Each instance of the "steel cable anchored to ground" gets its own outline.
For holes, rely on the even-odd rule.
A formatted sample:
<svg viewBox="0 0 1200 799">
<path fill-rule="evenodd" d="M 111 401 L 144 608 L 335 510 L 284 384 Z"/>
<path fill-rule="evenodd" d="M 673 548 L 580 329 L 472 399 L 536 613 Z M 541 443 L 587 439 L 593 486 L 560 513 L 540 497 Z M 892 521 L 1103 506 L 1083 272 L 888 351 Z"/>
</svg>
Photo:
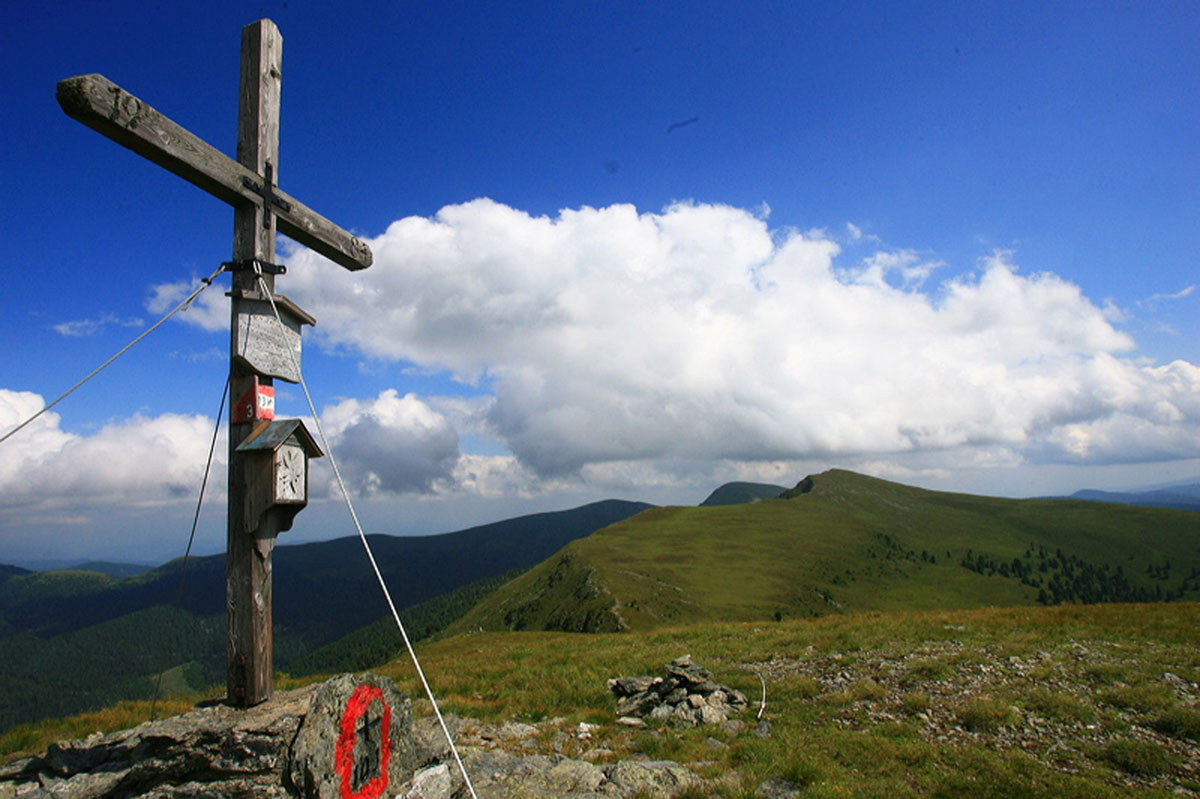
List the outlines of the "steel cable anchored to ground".
<svg viewBox="0 0 1200 799">
<path fill-rule="evenodd" d="M 468 790 L 473 799 L 477 799 L 477 795 L 431 688 L 418 659 L 372 551 L 356 512 L 317 412 L 294 351 L 287 349 L 292 361 L 321 442 L 330 462 L 335 478 L 346 504 L 353 523 L 414 667 Z M 285 327 L 273 294 L 268 288 L 259 271 L 258 284 L 261 294 L 269 300 L 276 320 L 281 327 Z"/>
</svg>

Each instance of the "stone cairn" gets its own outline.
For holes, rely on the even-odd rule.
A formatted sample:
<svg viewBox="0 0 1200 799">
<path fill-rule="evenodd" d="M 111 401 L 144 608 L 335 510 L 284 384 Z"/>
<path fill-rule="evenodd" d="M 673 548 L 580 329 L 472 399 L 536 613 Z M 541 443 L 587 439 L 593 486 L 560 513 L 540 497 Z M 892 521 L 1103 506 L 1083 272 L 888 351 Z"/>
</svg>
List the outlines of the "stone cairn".
<svg viewBox="0 0 1200 799">
<path fill-rule="evenodd" d="M 662 720 L 676 720 L 692 726 L 725 723 L 731 714 L 743 710 L 747 705 L 747 699 L 740 691 L 713 682 L 711 672 L 692 661 L 690 655 L 683 655 L 665 666 L 665 677 L 640 676 L 609 679 L 608 688 L 617 697 L 617 713 L 623 723 L 638 726 L 634 721 L 646 718 Z"/>
</svg>

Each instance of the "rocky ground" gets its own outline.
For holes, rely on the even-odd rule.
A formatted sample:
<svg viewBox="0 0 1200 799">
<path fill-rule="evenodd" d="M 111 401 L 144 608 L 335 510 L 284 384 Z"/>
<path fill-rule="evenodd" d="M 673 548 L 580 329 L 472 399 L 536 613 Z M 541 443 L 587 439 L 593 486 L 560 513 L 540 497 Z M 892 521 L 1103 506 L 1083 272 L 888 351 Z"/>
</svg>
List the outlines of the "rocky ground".
<svg viewBox="0 0 1200 799">
<path fill-rule="evenodd" d="M 1200 796 L 1200 744 L 1195 723 L 1200 712 L 1200 686 L 1175 672 L 1195 677 L 1200 655 L 1086 639 L 1070 640 L 1048 649 L 963 645 L 949 626 L 947 638 L 898 649 L 804 650 L 792 656 L 739 664 L 744 675 L 759 674 L 766 687 L 765 713 L 759 721 L 760 696 L 743 697 L 688 660 L 667 665 L 666 677 L 619 678 L 610 683 L 616 696 L 611 717 L 589 723 L 563 717 L 528 722 L 446 717 L 479 799 L 649 799 L 675 797 L 755 796 L 759 799 L 793 799 L 804 794 L 803 786 L 778 778 L 747 782 L 735 752 L 751 740 L 770 745 L 786 726 L 811 725 L 818 735 L 832 727 L 858 731 L 895 729 L 939 747 L 1023 752 L 1040 765 L 1068 774 L 1087 774 L 1130 790 L 1157 789 L 1180 795 Z M 270 705 L 242 713 L 216 706 L 118 733 L 55 745 L 45 756 L 15 762 L 0 770 L 0 798 L 203 797 L 231 795 L 284 797 L 303 794 L 295 765 L 305 719 L 314 715 L 318 686 L 280 694 Z M 468 795 L 460 771 L 426 702 L 416 701 L 407 757 L 413 768 L 392 783 L 387 795 L 411 799 L 463 799 Z M 700 709 L 717 707 L 723 701 L 721 719 Z"/>
<path fill-rule="evenodd" d="M 1200 746 L 1195 731 L 1164 730 L 1161 720 L 1171 708 L 1182 709 L 1193 722 L 1200 709 L 1200 686 L 1163 667 L 1179 657 L 1155 659 L 1153 644 L 1138 645 L 1136 653 L 1105 641 L 1072 640 L 1054 648 L 1013 654 L 999 646 L 971 647 L 952 639 L 929 642 L 909 652 L 862 650 L 833 654 L 808 651 L 797 657 L 741 664 L 761 676 L 767 685 L 766 723 L 756 722 L 757 700 L 735 719 L 706 727 L 712 759 L 684 760 L 680 765 L 694 777 L 657 785 L 648 795 L 670 795 L 670 789 L 694 784 L 697 795 L 719 795 L 721 787 L 737 787 L 740 777 L 721 756 L 729 744 L 746 735 L 770 735 L 770 719 L 780 720 L 779 696 L 815 706 L 814 723 L 860 730 L 902 725 L 933 745 L 1024 752 L 1040 764 L 1067 774 L 1103 773 L 1106 782 L 1133 790 L 1156 789 L 1186 796 L 1200 796 Z M 636 719 L 625 717 L 603 725 L 570 724 L 564 719 L 550 719 L 537 724 L 460 722 L 463 744 L 487 751 L 563 757 L 608 768 L 612 763 L 646 761 L 647 738 L 672 736 L 674 727 L 648 728 Z M 802 795 L 801 786 L 773 778 L 758 788 L 758 797 L 777 799 Z M 1139 759 L 1163 756 L 1161 761 Z"/>
<path fill-rule="evenodd" d="M 1005 654 L 996 647 L 968 649 L 959 641 L 928 642 L 922 649 L 902 654 L 877 650 L 746 663 L 769 682 L 798 679 L 814 701 L 834 706 L 833 721 L 839 726 L 858 729 L 887 724 L 911 724 L 929 742 L 948 745 L 975 744 L 995 749 L 1024 751 L 1041 763 L 1066 773 L 1083 773 L 1108 760 L 1118 742 L 1133 741 L 1148 744 L 1146 751 L 1166 751 L 1173 765 L 1159 774 L 1140 773 L 1136 763 L 1113 771 L 1114 778 L 1130 788 L 1156 788 L 1200 797 L 1200 743 L 1191 738 L 1163 733 L 1154 723 L 1164 709 L 1173 706 L 1195 710 L 1200 702 L 1200 686 L 1144 660 L 1148 644 L 1140 648 L 1136 659 L 1105 641 L 1071 641 L 1052 650 L 1038 650 L 1021 655 Z"/>
</svg>

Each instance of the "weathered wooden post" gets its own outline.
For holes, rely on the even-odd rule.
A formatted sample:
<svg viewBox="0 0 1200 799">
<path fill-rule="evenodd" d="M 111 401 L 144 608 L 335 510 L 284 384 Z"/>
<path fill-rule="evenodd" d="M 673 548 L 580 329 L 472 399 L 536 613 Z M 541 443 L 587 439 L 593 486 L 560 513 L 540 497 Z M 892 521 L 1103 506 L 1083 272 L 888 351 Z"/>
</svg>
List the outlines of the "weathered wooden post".
<svg viewBox="0 0 1200 799">
<path fill-rule="evenodd" d="M 274 292 L 274 270 L 253 266 L 275 263 L 275 223 L 272 208 L 274 182 L 277 176 L 282 42 L 275 25 L 261 21 L 242 29 L 237 149 L 237 162 L 261 177 L 261 203 L 235 205 L 231 313 L 230 378 L 233 395 L 258 394 L 257 385 L 273 386 L 273 375 L 259 374 L 255 365 L 239 358 L 239 351 L 253 350 L 250 303 L 261 302 L 260 285 Z M 228 446 L 227 570 L 227 698 L 242 708 L 270 698 L 273 687 L 273 630 L 272 553 L 278 528 L 269 516 L 257 527 L 249 526 L 243 508 L 247 493 L 245 456 L 237 450 L 256 422 L 266 414 L 251 414 L 250 419 L 235 413 L 231 404 Z"/>
<path fill-rule="evenodd" d="M 274 263 L 276 229 L 352 271 L 372 265 L 370 247 L 277 188 L 282 36 L 272 21 L 264 19 L 243 28 L 236 162 L 99 75 L 81 75 L 58 83 L 58 101 L 68 115 L 234 206 L 230 367 L 231 391 L 227 527 L 228 702 L 244 708 L 269 699 L 273 689 L 271 556 L 277 534 L 291 528 L 292 518 L 307 502 L 307 459 L 321 453 L 299 420 L 274 420 L 273 379 L 300 381 L 300 326 L 315 320 L 274 291 L 274 278 L 285 270 Z M 284 325 L 279 322 L 264 290 L 273 295 Z"/>
</svg>

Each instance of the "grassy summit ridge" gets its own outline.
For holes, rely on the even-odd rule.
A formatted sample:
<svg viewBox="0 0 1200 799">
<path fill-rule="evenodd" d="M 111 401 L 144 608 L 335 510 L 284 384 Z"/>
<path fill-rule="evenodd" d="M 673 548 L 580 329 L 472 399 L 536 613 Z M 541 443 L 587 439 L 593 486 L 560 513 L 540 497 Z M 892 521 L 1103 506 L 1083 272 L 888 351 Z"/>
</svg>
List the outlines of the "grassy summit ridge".
<svg viewBox="0 0 1200 799">
<path fill-rule="evenodd" d="M 778 499 L 731 506 L 655 508 L 576 541 L 478 604 L 453 631 L 536 629 L 600 632 L 649 629 L 710 620 L 732 621 L 816 616 L 849 610 L 943 609 L 1083 602 L 1200 598 L 1200 554 L 1197 550 L 1197 515 L 1184 511 L 1062 500 L 1018 500 L 929 491 L 836 469 L 807 479 Z"/>
<path fill-rule="evenodd" d="M 699 505 L 704 506 L 711 506 L 744 504 L 779 497 L 786 489 L 779 485 L 747 482 L 733 482 L 722 485 L 715 490 Z"/>
</svg>

